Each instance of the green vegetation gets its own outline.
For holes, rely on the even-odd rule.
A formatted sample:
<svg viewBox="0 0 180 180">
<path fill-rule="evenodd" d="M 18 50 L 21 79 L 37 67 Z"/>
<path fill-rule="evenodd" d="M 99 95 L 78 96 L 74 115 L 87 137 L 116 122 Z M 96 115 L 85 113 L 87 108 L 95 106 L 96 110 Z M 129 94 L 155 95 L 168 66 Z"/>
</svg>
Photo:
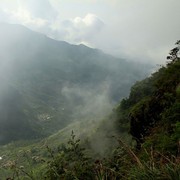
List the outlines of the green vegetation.
<svg viewBox="0 0 180 180">
<path fill-rule="evenodd" d="M 132 87 L 128 98 L 124 98 L 116 108 L 114 108 L 112 113 L 102 119 L 102 116 L 89 116 L 85 119 L 85 114 L 81 113 L 80 120 L 71 123 L 62 129 L 51 135 L 43 139 L 30 142 L 24 141 L 17 141 L 13 143 L 2 146 L 0 150 L 1 157 L 0 162 L 0 173 L 4 179 L 42 179 L 53 180 L 57 179 L 74 180 L 74 179 L 101 180 L 109 179 L 116 180 L 118 179 L 147 180 L 151 179 L 176 180 L 180 179 L 180 84 L 180 59 L 178 55 L 180 42 L 179 40 L 176 47 L 170 51 L 168 58 L 170 62 L 149 77 L 141 81 L 136 82 Z M 79 111 L 83 106 L 82 99 L 73 97 L 74 101 L 77 105 Z M 35 100 L 39 98 L 45 102 L 43 93 L 33 98 Z M 75 104 L 71 104 L 70 109 L 76 108 Z M 53 103 L 51 102 L 45 109 L 47 110 Z M 88 96 L 90 102 L 92 96 Z M 71 136 L 68 141 L 68 138 L 71 131 Z M 18 107 L 22 107 L 21 102 Z M 30 102 L 34 105 L 38 105 L 35 103 Z M 78 106 L 79 102 L 82 106 Z M 47 116 L 42 117 L 47 119 Z M 68 92 L 72 91 L 68 89 Z"/>
<path fill-rule="evenodd" d="M 166 156 L 158 151 L 151 149 L 149 151 L 145 149 L 139 153 L 136 152 L 124 143 L 121 139 L 117 139 L 119 143 L 119 146 L 113 150 L 111 154 L 105 158 L 101 159 L 94 159 L 93 156 L 88 156 L 89 152 L 84 148 L 80 142 L 80 140 L 76 138 L 72 132 L 71 138 L 67 144 L 62 144 L 56 148 L 52 149 L 47 146 L 45 148 L 47 153 L 45 158 L 37 156 L 30 156 L 31 152 L 25 151 L 21 151 L 21 159 L 26 160 L 27 162 L 26 166 L 22 166 L 23 161 L 9 161 L 5 163 L 1 168 L 5 170 L 1 171 L 5 174 L 1 177 L 7 178 L 20 179 L 47 179 L 51 180 L 58 179 L 93 179 L 97 180 L 108 179 L 125 179 L 141 179 L 146 180 L 153 179 L 163 179 L 168 180 L 170 179 L 175 180 L 180 178 L 180 168 L 179 161 L 178 157 L 172 156 Z"/>
<path fill-rule="evenodd" d="M 17 140 L 34 139 L 46 137 L 69 125 L 72 122 L 81 119 L 95 119 L 110 113 L 114 103 L 116 103 L 122 98 L 128 95 L 129 90 L 132 84 L 137 80 L 144 78 L 152 66 L 148 65 L 138 64 L 110 56 L 96 49 L 89 48 L 83 45 L 71 45 L 65 42 L 56 41 L 38 33 L 32 31 L 20 25 L 0 24 L 0 41 L 4 43 L 0 45 L 0 57 L 1 61 L 0 76 L 1 83 L 0 92 L 0 144 L 5 144 Z"/>
</svg>

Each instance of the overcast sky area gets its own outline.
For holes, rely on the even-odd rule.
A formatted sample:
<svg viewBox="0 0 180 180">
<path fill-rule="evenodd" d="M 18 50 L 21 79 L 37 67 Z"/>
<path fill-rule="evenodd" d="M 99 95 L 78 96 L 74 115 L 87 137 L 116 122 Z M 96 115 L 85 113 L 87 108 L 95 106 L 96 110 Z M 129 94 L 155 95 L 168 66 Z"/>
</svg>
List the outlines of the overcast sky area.
<svg viewBox="0 0 180 180">
<path fill-rule="evenodd" d="M 0 0 L 0 22 L 6 22 L 10 23 L 21 24 L 31 29 L 45 34 L 48 36 L 57 40 L 62 40 L 74 44 L 80 44 L 82 43 L 90 47 L 101 49 L 105 52 L 119 57 L 148 62 L 152 62 L 158 64 L 166 63 L 166 57 L 170 49 L 174 47 L 174 43 L 180 38 L 180 0 L 98 0 Z"/>
</svg>

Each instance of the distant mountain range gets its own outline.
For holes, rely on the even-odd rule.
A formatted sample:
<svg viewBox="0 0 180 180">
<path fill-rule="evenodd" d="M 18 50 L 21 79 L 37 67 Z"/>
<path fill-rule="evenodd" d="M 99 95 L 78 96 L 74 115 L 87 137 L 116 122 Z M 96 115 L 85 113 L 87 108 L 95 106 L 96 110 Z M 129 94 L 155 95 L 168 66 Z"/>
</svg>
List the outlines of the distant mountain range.
<svg viewBox="0 0 180 180">
<path fill-rule="evenodd" d="M 151 66 L 128 61 L 106 54 L 99 50 L 90 48 L 84 45 L 72 45 L 62 41 L 57 41 L 49 38 L 42 34 L 30 30 L 20 25 L 1 24 L 0 25 L 0 78 L 1 82 L 0 89 L 0 144 L 4 144 L 14 140 L 36 138 L 48 135 L 64 127 L 71 122 L 77 119 L 100 118 L 109 113 L 114 105 L 122 98 L 128 95 L 131 85 L 138 80 L 142 79 L 150 72 Z"/>
</svg>

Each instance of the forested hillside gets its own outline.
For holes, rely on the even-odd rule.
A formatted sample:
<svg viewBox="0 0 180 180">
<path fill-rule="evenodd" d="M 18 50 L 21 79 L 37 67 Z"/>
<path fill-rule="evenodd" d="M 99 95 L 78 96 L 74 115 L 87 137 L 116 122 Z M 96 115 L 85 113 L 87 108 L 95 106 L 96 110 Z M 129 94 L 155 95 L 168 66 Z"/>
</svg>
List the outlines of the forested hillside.
<svg viewBox="0 0 180 180">
<path fill-rule="evenodd" d="M 0 23 L 0 57 L 1 61 L 0 68 L 0 78 L 1 82 L 0 91 L 0 144 L 5 144 L 16 140 L 41 138 L 50 135 L 67 126 L 68 124 L 77 120 L 84 119 L 100 118 L 111 111 L 112 107 L 122 98 L 128 95 L 130 87 L 134 82 L 145 77 L 149 73 L 151 66 L 126 61 L 126 60 L 110 56 L 97 49 L 93 49 L 83 45 L 72 45 L 65 42 L 53 40 L 40 33 L 34 32 L 20 25 L 13 25 Z"/>
<path fill-rule="evenodd" d="M 166 66 L 161 67 L 160 69 L 149 77 L 141 81 L 136 82 L 132 87 L 129 97 L 122 100 L 119 106 L 114 111 L 114 115 L 109 116 L 109 120 L 115 119 L 121 133 L 129 131 L 136 143 L 133 145 L 128 144 L 123 137 L 117 138 L 119 145 L 113 150 L 111 155 L 102 160 L 97 160 L 93 163 L 93 157 L 86 160 L 86 153 L 79 146 L 79 141 L 74 140 L 75 136 L 73 134 L 68 146 L 64 150 L 60 149 L 55 159 L 51 161 L 49 169 L 46 176 L 50 179 L 59 177 L 69 179 L 87 177 L 87 179 L 138 179 L 146 180 L 153 179 L 180 179 L 180 128 L 180 59 L 178 56 L 180 42 L 178 40 L 176 47 L 170 51 L 170 56 L 167 57 L 169 61 Z M 61 156 L 61 152 L 65 152 L 69 155 Z M 73 155 L 76 151 L 81 154 Z M 75 163 L 75 166 L 71 167 L 71 163 Z M 65 161 L 70 165 L 61 163 Z M 54 169 L 57 174 L 56 176 L 54 173 Z"/>
<path fill-rule="evenodd" d="M 178 40 L 176 47 L 170 51 L 169 61 L 166 66 L 161 67 L 160 69 L 149 77 L 141 81 L 136 82 L 132 87 L 129 96 L 121 101 L 117 108 L 114 108 L 113 113 L 95 130 L 96 138 L 91 139 L 92 142 L 99 138 L 98 133 L 102 131 L 103 128 L 108 126 L 112 122 L 116 123 L 117 128 L 121 134 L 129 132 L 132 136 L 132 142 L 127 142 L 125 137 L 111 137 L 110 136 L 112 145 L 115 138 L 117 145 L 111 149 L 102 157 L 97 157 L 96 153 L 89 147 L 89 141 L 82 141 L 82 143 L 73 131 L 67 144 L 62 144 L 60 143 L 58 147 L 46 146 L 46 154 L 39 156 L 40 159 L 33 160 L 33 156 L 37 153 L 31 150 L 28 154 L 28 158 L 30 159 L 32 171 L 30 171 L 24 167 L 20 167 L 20 164 L 15 163 L 19 161 L 13 161 L 5 166 L 6 169 L 11 168 L 9 172 L 16 172 L 15 177 L 22 177 L 31 179 L 35 178 L 55 180 L 56 179 L 125 179 L 146 180 L 153 179 L 176 180 L 180 179 L 180 92 L 180 59 L 178 55 L 180 42 Z M 33 163 L 37 168 L 36 169 L 32 168 Z M 26 153 L 23 158 L 27 158 Z M 107 134 L 111 134 L 108 130 Z"/>
<path fill-rule="evenodd" d="M 155 73 L 150 77 L 142 81 L 137 82 L 131 89 L 130 95 L 128 99 L 123 99 L 120 105 L 118 110 L 120 114 L 127 111 L 128 113 L 128 119 L 130 122 L 130 132 L 136 141 L 137 143 L 137 148 L 141 149 L 141 145 L 148 145 L 160 151 L 170 152 L 174 154 L 174 155 L 178 153 L 178 139 L 180 135 L 179 129 L 180 111 L 180 98 L 179 94 L 180 86 L 180 61 L 177 55 L 178 50 L 175 54 L 172 55 L 173 49 L 168 57 L 172 59 L 165 67 L 160 68 L 158 72 Z M 120 121 L 124 122 L 124 120 L 120 117 Z"/>
</svg>

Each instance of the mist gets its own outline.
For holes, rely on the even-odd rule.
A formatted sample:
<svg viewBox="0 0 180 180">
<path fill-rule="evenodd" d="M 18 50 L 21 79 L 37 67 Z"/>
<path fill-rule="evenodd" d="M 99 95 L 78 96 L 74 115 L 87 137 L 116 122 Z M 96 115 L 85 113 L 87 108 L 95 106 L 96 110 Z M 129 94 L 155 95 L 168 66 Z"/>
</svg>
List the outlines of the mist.
<svg viewBox="0 0 180 180">
<path fill-rule="evenodd" d="M 106 83 L 101 82 L 103 83 L 92 89 L 89 87 L 85 87 L 77 86 L 77 85 L 69 87 L 65 86 L 62 89 L 62 95 L 66 97 L 67 101 L 73 105 L 75 104 L 73 115 L 75 118 L 76 119 L 80 118 L 80 119 L 89 117 L 94 118 L 92 117 L 101 118 L 107 115 L 111 112 L 113 106 L 113 102 L 111 102 L 110 96 L 109 85 Z"/>
<path fill-rule="evenodd" d="M 76 1 L 72 0 L 67 1 L 57 0 L 46 0 L 42 1 L 28 0 L 27 1 L 19 0 L 10 1 L 2 0 L 0 3 L 0 21 L 4 22 L 24 25 L 31 29 L 45 34 L 53 39 L 66 41 L 73 44 L 84 44 L 90 47 L 102 49 L 104 52 L 112 54 L 113 56 L 144 62 L 151 62 L 155 64 L 166 64 L 165 58 L 171 47 L 171 45 L 179 39 L 179 32 L 180 24 L 177 19 L 180 15 L 179 8 L 180 4 L 179 0 L 159 0 L 155 2 L 149 0 L 143 1 L 137 0 L 133 1 L 127 0 L 103 0 L 105 1 L 98 0 L 94 1 L 88 0 L 84 1 L 80 0 Z"/>
<path fill-rule="evenodd" d="M 176 174 L 177 168 L 179 132 L 178 116 L 179 76 L 179 36 L 180 22 L 178 22 L 180 1 L 176 0 L 141 1 L 137 0 L 51 0 L 0 0 L 0 7 L 0 174 L 4 179 L 25 178 L 41 179 L 50 177 L 54 179 L 59 178 L 78 178 L 83 179 L 86 175 L 93 179 L 104 178 L 114 179 L 142 177 L 152 175 L 152 177 L 162 176 L 162 178 L 170 172 L 169 176 Z M 171 173 L 168 166 L 173 164 L 172 171 Z M 163 159 L 168 162 L 160 163 Z M 174 49 L 173 44 L 177 41 Z"/>
<path fill-rule="evenodd" d="M 112 112 L 113 107 L 124 97 L 128 95 L 130 88 L 133 83 L 149 74 L 152 67 L 148 64 L 133 63 L 124 59 L 114 57 L 105 53 L 101 50 L 90 48 L 84 45 L 73 45 L 63 41 L 57 41 L 48 37 L 43 34 L 32 31 L 24 26 L 0 23 L 0 54 L 1 60 L 0 73 L 1 77 L 0 96 L 0 110 L 2 115 L 0 119 L 1 129 L 1 144 L 7 143 L 15 140 L 41 138 L 46 137 L 64 128 L 70 124 L 79 121 L 95 120 L 97 124 L 105 117 Z"/>
</svg>

